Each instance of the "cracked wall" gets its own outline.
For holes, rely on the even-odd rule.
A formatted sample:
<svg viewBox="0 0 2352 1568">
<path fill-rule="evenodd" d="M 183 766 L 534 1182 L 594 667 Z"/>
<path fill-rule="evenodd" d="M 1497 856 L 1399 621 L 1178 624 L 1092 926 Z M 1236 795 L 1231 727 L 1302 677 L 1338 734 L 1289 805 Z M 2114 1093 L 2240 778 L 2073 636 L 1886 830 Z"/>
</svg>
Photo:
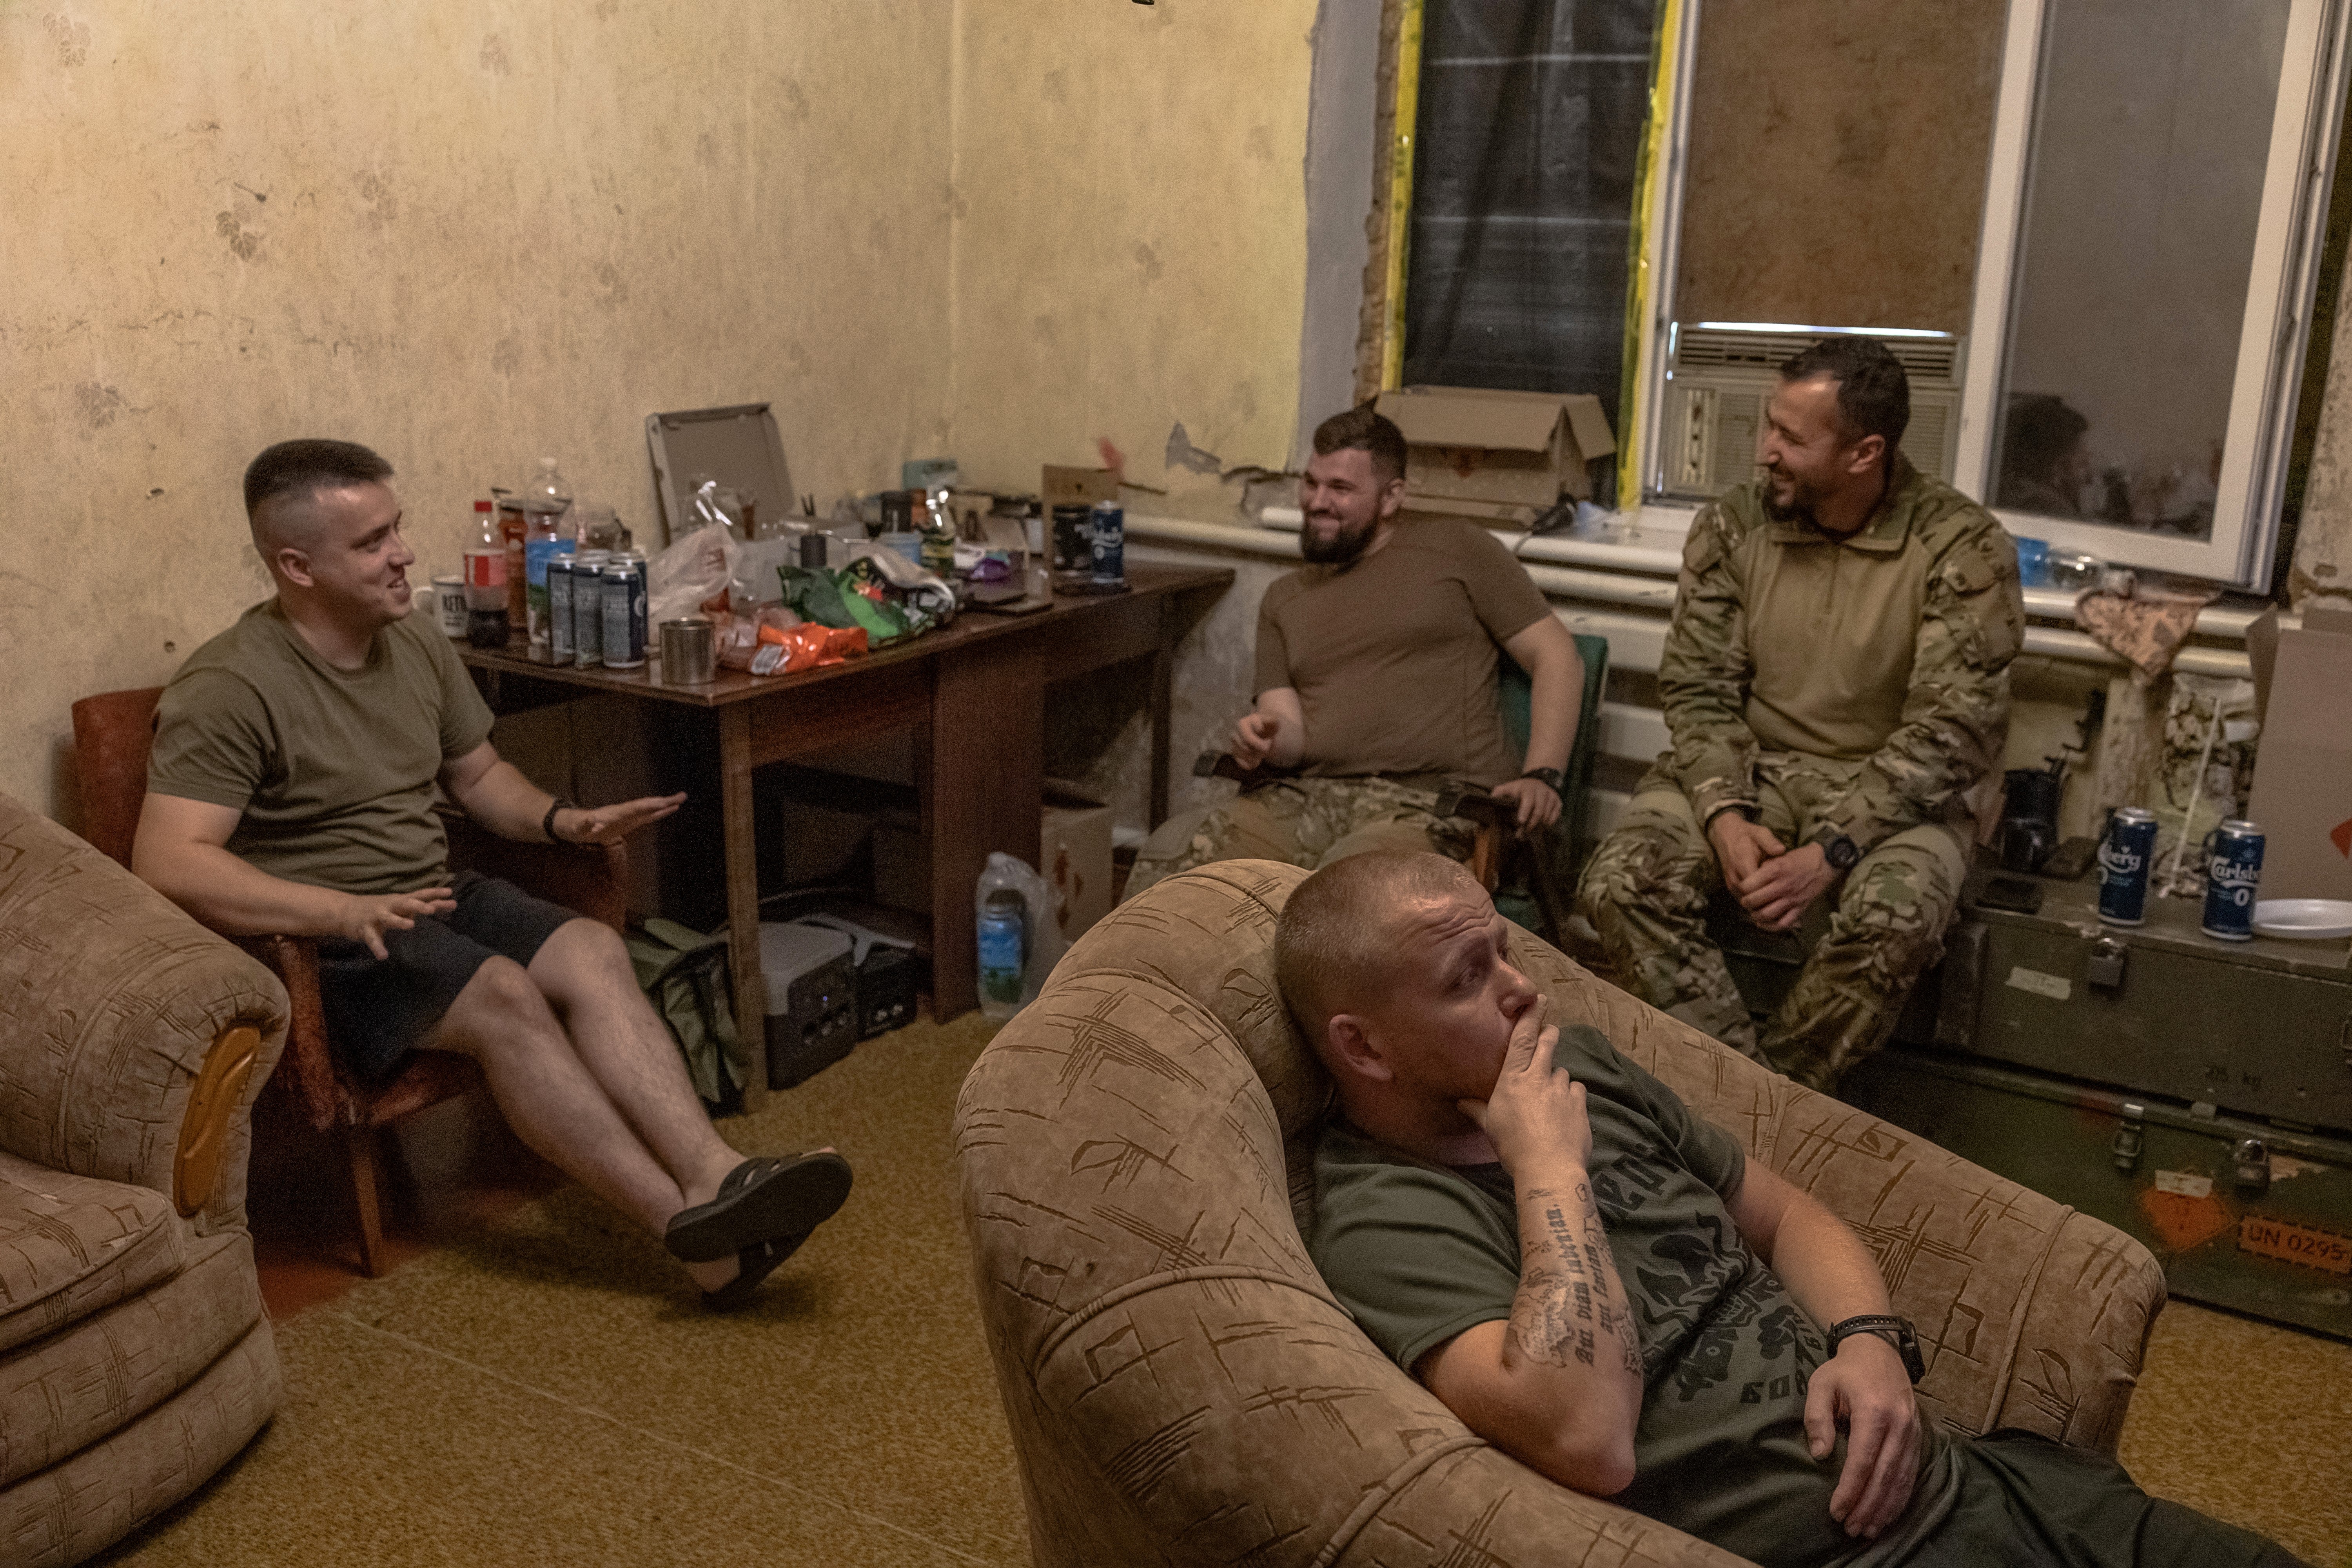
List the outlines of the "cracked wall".
<svg viewBox="0 0 2352 1568">
<path fill-rule="evenodd" d="M 772 400 L 799 488 L 827 498 L 893 479 L 901 458 L 948 447 L 952 0 L 870 0 L 854 6 L 591 0 L 434 0 L 411 7 L 315 6 L 268 0 L 210 13 L 200 26 L 159 4 L 0 4 L 0 421 L 14 439 L 0 473 L 0 662 L 13 679 L 0 789 L 73 823 L 68 704 L 81 694 L 156 682 L 268 587 L 246 536 L 238 479 L 259 447 L 289 436 L 336 435 L 375 446 L 397 467 L 419 567 L 452 570 L 473 499 L 556 454 L 582 500 L 609 502 L 643 531 L 655 512 L 642 420 L 649 411 Z"/>
</svg>

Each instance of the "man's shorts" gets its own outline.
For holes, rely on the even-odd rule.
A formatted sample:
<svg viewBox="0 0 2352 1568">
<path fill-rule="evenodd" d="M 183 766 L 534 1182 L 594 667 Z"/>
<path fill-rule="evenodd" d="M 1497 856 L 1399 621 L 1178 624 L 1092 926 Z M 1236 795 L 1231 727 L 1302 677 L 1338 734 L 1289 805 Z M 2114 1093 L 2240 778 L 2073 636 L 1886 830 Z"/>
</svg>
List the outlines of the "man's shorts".
<svg viewBox="0 0 2352 1568">
<path fill-rule="evenodd" d="M 347 1069 L 369 1084 L 387 1080 L 440 1022 L 480 965 L 500 954 L 525 967 L 558 928 L 579 916 L 568 909 L 534 897 L 502 880 L 461 871 L 453 879 L 454 910 L 418 920 L 412 929 L 383 933 L 388 957 L 378 961 L 363 943 L 341 938 L 320 940 L 319 950 L 322 1005 L 331 1045 Z"/>
</svg>

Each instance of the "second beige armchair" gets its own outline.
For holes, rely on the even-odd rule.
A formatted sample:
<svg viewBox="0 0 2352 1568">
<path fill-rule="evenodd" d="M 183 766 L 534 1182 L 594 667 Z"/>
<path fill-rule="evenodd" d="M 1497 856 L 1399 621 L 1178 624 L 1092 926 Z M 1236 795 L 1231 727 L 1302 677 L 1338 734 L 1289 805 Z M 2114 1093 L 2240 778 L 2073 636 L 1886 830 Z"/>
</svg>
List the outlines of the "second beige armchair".
<svg viewBox="0 0 2352 1568">
<path fill-rule="evenodd" d="M 1318 1278 L 1300 1237 L 1312 1217 L 1310 1159 L 1328 1087 L 1278 999 L 1270 952 L 1277 911 L 1305 872 L 1260 861 L 1231 861 L 1171 879 L 1115 910 L 1073 949 L 1041 997 L 999 1034 L 968 1077 L 955 1119 L 963 1203 L 988 1339 L 1021 1465 L 1034 1560 L 1045 1568 L 1114 1563 L 1384 1564 L 1724 1563 L 1738 1560 L 1647 1519 L 1554 1485 L 1484 1443 L 1366 1341 Z M 1599 980 L 1523 932 L 1513 961 L 1553 995 L 1556 1018 L 1587 1021 L 1763 1162 L 1837 1211 L 1874 1249 L 1900 1310 L 1918 1325 L 1928 1363 L 1922 1403 L 1955 1430 L 2019 1428 L 2112 1452 L 2164 1288 L 2153 1258 L 2123 1234 L 1773 1074 Z"/>
</svg>

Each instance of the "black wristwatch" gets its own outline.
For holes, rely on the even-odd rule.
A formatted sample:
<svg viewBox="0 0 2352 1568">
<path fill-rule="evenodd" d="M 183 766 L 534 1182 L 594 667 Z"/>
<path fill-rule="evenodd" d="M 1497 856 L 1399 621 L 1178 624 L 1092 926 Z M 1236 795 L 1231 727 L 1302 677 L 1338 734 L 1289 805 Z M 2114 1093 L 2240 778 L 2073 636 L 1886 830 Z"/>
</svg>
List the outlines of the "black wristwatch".
<svg viewBox="0 0 2352 1568">
<path fill-rule="evenodd" d="M 557 813 L 564 809 L 578 809 L 575 803 L 562 797 L 554 797 L 542 821 L 542 833 L 550 843 L 568 842 L 559 839 L 555 832 L 554 824 Z"/>
<path fill-rule="evenodd" d="M 1832 869 L 1841 872 L 1850 870 L 1863 856 L 1859 847 L 1851 837 L 1825 825 L 1814 834 L 1813 842 L 1822 848 L 1828 863 Z"/>
<path fill-rule="evenodd" d="M 1544 784 L 1556 794 L 1564 793 L 1564 774 L 1561 769 L 1545 767 L 1528 769 L 1519 776 L 1526 779 L 1532 779 Z"/>
<path fill-rule="evenodd" d="M 1826 1334 L 1830 1353 L 1833 1358 L 1843 1340 L 1857 1333 L 1868 1333 L 1882 1338 L 1896 1349 L 1912 1384 L 1916 1385 L 1925 1375 L 1925 1364 L 1914 1327 L 1908 1320 L 1898 1316 L 1872 1314 L 1851 1317 L 1828 1328 Z"/>
</svg>

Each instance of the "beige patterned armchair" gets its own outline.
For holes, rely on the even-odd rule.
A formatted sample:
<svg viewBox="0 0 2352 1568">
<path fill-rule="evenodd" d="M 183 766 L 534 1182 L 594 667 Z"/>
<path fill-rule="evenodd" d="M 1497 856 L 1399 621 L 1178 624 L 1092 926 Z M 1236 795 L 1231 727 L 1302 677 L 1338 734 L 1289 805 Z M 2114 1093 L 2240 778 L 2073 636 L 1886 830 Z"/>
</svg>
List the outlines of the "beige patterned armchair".
<svg viewBox="0 0 2352 1568">
<path fill-rule="evenodd" d="M 964 1210 L 987 1332 L 1021 1467 L 1034 1562 L 1050 1568 L 1144 1563 L 1435 1565 L 1730 1563 L 1738 1560 L 1626 1510 L 1561 1489 L 1488 1447 L 1372 1347 L 1327 1292 L 1299 1237 L 1311 1211 L 1310 1152 L 1328 1087 L 1277 999 L 1270 947 L 1276 915 L 1303 871 L 1237 860 L 1172 878 L 1116 910 L 1074 947 L 1040 998 L 998 1035 L 966 1080 L 955 1120 Z M 2153 1258 L 2123 1234 L 1767 1071 L 1596 978 L 1524 932 L 1513 958 L 1555 998 L 1555 1018 L 1589 1021 L 1749 1151 L 1841 1214 L 1870 1244 L 1926 1350 L 1925 1405 L 1957 1430 L 2021 1427 L 2112 1452 L 2164 1288 Z"/>
<path fill-rule="evenodd" d="M 279 1054 L 288 1017 L 285 994 L 263 966 L 203 929 L 105 856 L 18 804 L 0 796 L 0 1562 L 46 1567 L 79 1562 L 186 1495 L 238 1451 L 277 1408 L 282 1385 L 243 1211 L 250 1106 Z"/>
</svg>

